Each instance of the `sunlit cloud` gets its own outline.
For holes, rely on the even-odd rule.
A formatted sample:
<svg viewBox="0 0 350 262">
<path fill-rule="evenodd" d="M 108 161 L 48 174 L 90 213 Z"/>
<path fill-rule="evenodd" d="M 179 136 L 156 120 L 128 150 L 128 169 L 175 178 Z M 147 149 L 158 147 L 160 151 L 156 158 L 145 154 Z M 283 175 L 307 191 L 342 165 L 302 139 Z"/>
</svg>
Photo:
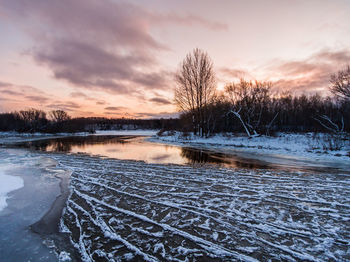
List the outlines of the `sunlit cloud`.
<svg viewBox="0 0 350 262">
<path fill-rule="evenodd" d="M 195 25 L 197 24 L 205 27 L 211 30 L 218 30 L 227 31 L 229 27 L 227 24 L 209 20 L 202 17 L 191 14 L 183 15 L 179 15 L 175 13 L 170 13 L 164 15 L 160 14 L 156 14 L 150 15 L 150 20 L 153 24 L 157 25 L 162 24 L 173 23 L 182 25 L 186 26 Z"/>
<path fill-rule="evenodd" d="M 58 109 L 68 111 L 75 111 L 77 109 L 81 108 L 81 105 L 78 104 L 74 102 L 57 102 L 59 103 L 54 103 L 47 105 L 47 108 L 50 108 L 55 110 Z"/>
<path fill-rule="evenodd" d="M 127 109 L 126 107 L 120 107 L 122 106 L 118 107 L 116 107 L 110 106 L 112 107 L 107 107 L 103 108 L 106 110 L 113 111 L 119 111 Z"/>
<path fill-rule="evenodd" d="M 330 75 L 341 69 L 350 61 L 350 50 L 333 51 L 327 50 L 323 50 L 312 55 L 304 60 L 282 62 L 278 64 L 269 66 L 269 69 L 271 76 L 275 71 L 280 79 L 273 81 L 274 86 L 276 89 L 302 93 L 303 92 L 307 93 L 320 92 L 326 93 L 329 86 Z"/>
<path fill-rule="evenodd" d="M 149 101 L 153 102 L 157 104 L 166 105 L 172 104 L 172 102 L 167 99 L 159 97 L 153 97 L 155 98 L 151 98 Z"/>
<path fill-rule="evenodd" d="M 230 68 L 222 68 L 218 71 L 222 79 L 226 79 L 231 78 L 231 81 L 235 82 L 241 79 L 267 81 L 271 82 L 274 90 L 283 92 L 286 91 L 297 94 L 321 92 L 321 93 L 326 94 L 329 86 L 330 75 L 343 68 L 350 60 L 350 50 L 330 51 L 332 50 L 323 50 L 313 54 L 305 59 L 301 60 L 287 61 L 274 60 L 259 68 L 254 71 Z M 256 77 L 257 73 L 265 76 L 262 78 Z"/>
<path fill-rule="evenodd" d="M 26 99 L 40 103 L 45 103 L 49 101 L 50 99 L 48 97 L 36 95 L 28 95 L 24 97 L 26 98 Z"/>
<path fill-rule="evenodd" d="M 78 92 L 74 91 L 76 92 L 72 92 L 71 91 L 70 96 L 74 98 L 79 98 L 90 99 L 90 97 L 88 97 L 85 93 L 81 92 Z"/>
</svg>

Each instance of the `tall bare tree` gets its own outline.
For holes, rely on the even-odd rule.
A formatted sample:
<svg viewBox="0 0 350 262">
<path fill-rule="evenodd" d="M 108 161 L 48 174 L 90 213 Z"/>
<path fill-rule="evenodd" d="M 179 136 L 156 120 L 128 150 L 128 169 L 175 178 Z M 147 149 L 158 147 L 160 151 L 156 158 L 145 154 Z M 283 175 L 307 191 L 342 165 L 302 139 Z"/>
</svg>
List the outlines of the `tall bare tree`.
<svg viewBox="0 0 350 262">
<path fill-rule="evenodd" d="M 331 76 L 330 80 L 331 84 L 330 90 L 337 96 L 342 99 L 347 101 L 350 102 L 350 65 L 349 65 L 343 70 L 341 70 Z"/>
<path fill-rule="evenodd" d="M 175 77 L 177 85 L 175 92 L 175 102 L 181 111 L 186 112 L 190 112 L 192 116 L 193 132 L 202 136 L 207 135 L 209 131 L 208 125 L 209 117 L 208 107 L 215 95 L 215 74 L 213 68 L 213 64 L 208 54 L 200 49 L 196 48 L 190 53 L 186 57 L 180 65 L 180 67 Z"/>
</svg>

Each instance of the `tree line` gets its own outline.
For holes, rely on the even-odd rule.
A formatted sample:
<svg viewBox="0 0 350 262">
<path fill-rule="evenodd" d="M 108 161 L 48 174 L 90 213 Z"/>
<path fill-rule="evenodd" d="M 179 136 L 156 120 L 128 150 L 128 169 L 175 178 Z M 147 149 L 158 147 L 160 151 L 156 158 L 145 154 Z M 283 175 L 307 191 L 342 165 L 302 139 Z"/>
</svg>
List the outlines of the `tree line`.
<svg viewBox="0 0 350 262">
<path fill-rule="evenodd" d="M 341 70 L 336 74 L 330 76 L 330 89 L 334 95 L 333 97 L 324 97 L 317 94 L 297 96 L 286 92 L 277 93 L 273 91 L 272 83 L 261 81 L 249 81 L 242 79 L 238 82 L 234 82 L 226 84 L 224 91 L 220 93 L 216 92 L 215 75 L 212 62 L 208 54 L 198 48 L 188 54 L 181 64 L 176 75 L 176 81 L 175 102 L 182 113 L 180 117 L 182 131 L 192 132 L 201 136 L 209 136 L 214 133 L 225 132 L 243 132 L 252 137 L 263 134 L 270 135 L 274 132 L 280 131 L 289 132 L 324 132 L 339 133 L 350 132 L 350 67 Z"/>
<path fill-rule="evenodd" d="M 175 127 L 179 125 L 179 119 L 127 119 L 123 118 L 117 119 L 112 119 L 101 117 L 80 117 L 74 118 L 70 117 L 68 113 L 62 110 L 54 110 L 47 113 L 45 111 L 32 108 L 33 109 L 23 110 L 6 113 L 0 113 L 0 131 L 10 131 L 34 133 L 34 132 L 51 133 L 61 133 L 65 132 L 69 133 L 84 132 L 88 132 L 93 133 L 97 130 L 109 130 L 132 129 L 175 129 Z"/>
</svg>

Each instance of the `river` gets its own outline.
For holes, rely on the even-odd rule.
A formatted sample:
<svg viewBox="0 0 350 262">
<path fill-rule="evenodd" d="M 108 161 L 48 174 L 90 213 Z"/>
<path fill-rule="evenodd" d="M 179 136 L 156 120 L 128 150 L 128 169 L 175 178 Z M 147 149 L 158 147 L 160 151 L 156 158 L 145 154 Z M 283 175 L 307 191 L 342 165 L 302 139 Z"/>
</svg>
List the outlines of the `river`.
<svg viewBox="0 0 350 262">
<path fill-rule="evenodd" d="M 141 136 L 81 136 L 28 141 L 0 149 L 0 159 L 7 165 L 6 174 L 21 177 L 24 181 L 24 187 L 11 192 L 7 207 L 0 214 L 0 261 L 57 261 L 59 255 L 61 261 L 111 261 L 116 260 L 175 261 L 181 260 L 214 261 L 240 260 L 248 261 L 273 259 L 282 260 L 349 260 L 350 210 L 350 177 L 348 173 L 330 169 L 312 169 L 295 166 L 291 168 L 245 156 L 225 154 L 196 148 L 180 147 L 148 142 Z"/>
</svg>

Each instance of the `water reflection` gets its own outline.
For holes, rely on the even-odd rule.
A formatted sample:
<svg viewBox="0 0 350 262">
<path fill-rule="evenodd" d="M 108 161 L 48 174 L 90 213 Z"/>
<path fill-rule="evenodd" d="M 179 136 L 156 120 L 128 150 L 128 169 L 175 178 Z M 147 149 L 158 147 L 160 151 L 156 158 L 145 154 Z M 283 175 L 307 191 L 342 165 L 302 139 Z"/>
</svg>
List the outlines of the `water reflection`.
<svg viewBox="0 0 350 262">
<path fill-rule="evenodd" d="M 127 143 L 127 139 L 132 139 L 133 137 L 108 136 L 77 136 L 75 137 L 68 137 L 52 139 L 46 139 L 42 140 L 32 141 L 21 143 L 18 145 L 28 148 L 36 150 L 51 152 L 72 152 L 73 148 L 77 147 L 82 149 L 89 145 L 108 144 L 116 144 L 121 143 L 119 144 Z"/>
<path fill-rule="evenodd" d="M 248 168 L 267 168 L 268 166 L 267 164 L 261 161 L 250 159 L 249 160 L 232 155 L 228 155 L 226 154 L 191 148 L 182 148 L 181 156 L 187 159 L 189 164 L 203 164 L 207 163 L 218 164 L 225 166 L 233 167 Z"/>
<path fill-rule="evenodd" d="M 142 137 L 128 136 L 80 136 L 76 137 L 69 137 L 43 140 L 27 142 L 20 144 L 20 146 L 36 150 L 51 152 L 60 152 L 83 153 L 94 155 L 99 155 L 112 158 L 134 160 L 141 160 L 150 163 L 154 163 L 191 164 L 217 164 L 225 166 L 248 168 L 267 168 L 266 164 L 260 161 L 254 160 L 246 160 L 236 156 L 213 152 L 206 150 L 200 150 L 195 148 L 171 146 L 162 144 L 147 142 Z"/>
</svg>

